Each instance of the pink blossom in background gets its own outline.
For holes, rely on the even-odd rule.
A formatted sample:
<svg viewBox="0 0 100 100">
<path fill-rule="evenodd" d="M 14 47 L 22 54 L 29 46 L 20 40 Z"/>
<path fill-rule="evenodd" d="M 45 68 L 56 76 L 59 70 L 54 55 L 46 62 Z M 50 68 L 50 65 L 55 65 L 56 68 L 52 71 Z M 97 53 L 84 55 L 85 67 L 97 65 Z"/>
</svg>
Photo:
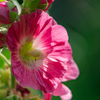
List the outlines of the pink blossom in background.
<svg viewBox="0 0 100 100">
<path fill-rule="evenodd" d="M 10 11 L 7 4 L 7 1 L 3 1 L 5 2 L 0 2 L 0 27 L 5 25 L 8 24 L 12 23 L 11 19 L 10 18 Z M 17 12 L 17 8 L 15 7 L 11 10 Z"/>
<path fill-rule="evenodd" d="M 5 39 L 5 34 L 1 34 L 1 31 L 0 33 L 0 48 L 1 48 L 7 45 Z"/>
<path fill-rule="evenodd" d="M 42 0 L 40 2 L 40 4 L 46 4 L 46 1 L 48 2 L 48 5 L 45 10 L 46 11 L 54 0 Z"/>
<path fill-rule="evenodd" d="M 48 93 L 43 93 L 43 100 L 51 100 L 52 95 Z"/>
<path fill-rule="evenodd" d="M 31 92 L 26 88 L 21 87 L 17 82 L 16 84 L 16 91 L 20 92 L 21 93 L 21 97 L 22 95 L 23 97 L 29 94 Z"/>
<path fill-rule="evenodd" d="M 32 13 L 28 15 L 23 15 L 20 17 L 20 21 L 18 21 L 14 23 L 9 27 L 6 37 L 7 44 L 9 49 L 11 52 L 11 61 L 12 65 L 11 69 L 13 74 L 18 81 L 20 82 L 21 86 L 25 87 L 27 86 L 32 88 L 37 89 L 44 92 L 44 93 L 48 93 L 52 94 L 56 96 L 59 96 L 63 99 L 61 100 L 66 100 L 66 98 L 70 98 L 72 97 L 71 92 L 65 85 L 61 84 L 62 81 L 65 81 L 77 78 L 79 73 L 77 66 L 73 60 L 72 59 L 72 52 L 70 44 L 68 42 L 68 35 L 66 29 L 60 25 L 57 24 L 56 21 L 45 12 L 41 10 L 37 10 L 37 11 Z"/>
</svg>

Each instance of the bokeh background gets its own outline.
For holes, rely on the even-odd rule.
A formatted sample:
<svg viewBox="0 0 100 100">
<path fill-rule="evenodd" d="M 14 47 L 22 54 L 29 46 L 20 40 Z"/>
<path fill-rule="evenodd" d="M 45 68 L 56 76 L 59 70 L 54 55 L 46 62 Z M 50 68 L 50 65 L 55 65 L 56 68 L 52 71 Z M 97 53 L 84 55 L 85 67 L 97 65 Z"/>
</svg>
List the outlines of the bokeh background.
<svg viewBox="0 0 100 100">
<path fill-rule="evenodd" d="M 80 73 L 79 77 L 75 80 L 68 81 L 63 83 L 70 88 L 72 92 L 73 96 L 72 100 L 100 100 L 100 0 L 55 0 L 53 4 L 51 6 L 49 10 L 49 13 L 58 23 L 59 24 L 63 25 L 67 30 L 69 37 L 69 41 L 72 47 L 73 53 L 73 57 L 79 67 Z M 3 53 L 8 57 L 6 58 L 10 59 L 10 52 L 5 48 L 3 51 Z M 53 96 L 52 100 L 61 100 L 60 97 L 55 97 Z M 2 95 L 2 93 L 6 91 L 4 88 L 4 90 L 0 89 L 0 95 Z M 0 58 L 0 67 L 2 67 L 3 63 L 3 62 Z M 21 0 L 17 0 L 20 2 L 21 2 Z M 1 98 L 0 100 L 2 100 Z"/>
<path fill-rule="evenodd" d="M 76 80 L 65 82 L 63 83 L 65 84 L 71 89 L 73 96 L 72 100 L 100 100 L 100 0 L 55 0 L 55 1 L 52 5 L 51 9 L 49 10 L 50 14 L 58 23 L 62 25 L 67 29 L 69 37 L 69 41 L 72 47 L 73 53 L 73 57 L 76 62 L 78 66 L 80 71 L 80 75 L 79 76 Z M 53 100 L 62 100 L 58 97 L 53 97 Z"/>
</svg>

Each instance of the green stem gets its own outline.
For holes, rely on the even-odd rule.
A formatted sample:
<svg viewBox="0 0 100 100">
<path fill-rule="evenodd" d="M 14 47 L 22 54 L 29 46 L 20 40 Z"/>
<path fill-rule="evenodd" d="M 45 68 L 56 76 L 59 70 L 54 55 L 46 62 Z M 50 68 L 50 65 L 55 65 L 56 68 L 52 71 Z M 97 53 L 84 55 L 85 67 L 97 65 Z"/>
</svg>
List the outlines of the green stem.
<svg viewBox="0 0 100 100">
<path fill-rule="evenodd" d="M 11 88 L 14 89 L 15 85 L 15 78 L 13 74 L 11 72 Z"/>
<path fill-rule="evenodd" d="M 27 1 L 28 0 L 24 0 L 23 5 L 23 7 L 26 7 Z"/>
<path fill-rule="evenodd" d="M 1 53 L 0 54 L 0 58 L 1 58 L 7 63 L 10 68 L 11 66 L 11 65 L 8 59 Z"/>
<path fill-rule="evenodd" d="M 0 57 L 7 63 L 10 68 L 11 66 L 11 64 L 7 58 L 1 53 L 0 52 Z M 13 74 L 11 72 L 11 88 L 13 89 L 15 86 L 15 78 Z"/>
</svg>

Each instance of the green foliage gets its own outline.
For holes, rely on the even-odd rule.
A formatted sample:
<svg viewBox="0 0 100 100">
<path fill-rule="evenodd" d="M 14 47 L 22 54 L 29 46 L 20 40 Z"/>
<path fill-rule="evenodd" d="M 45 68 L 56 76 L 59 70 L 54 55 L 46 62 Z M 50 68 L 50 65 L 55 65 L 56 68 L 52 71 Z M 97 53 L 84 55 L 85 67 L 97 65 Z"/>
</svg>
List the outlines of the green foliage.
<svg viewBox="0 0 100 100">
<path fill-rule="evenodd" d="M 34 12 L 37 8 L 40 2 L 40 0 L 34 0 L 30 2 L 25 3 L 27 4 L 25 5 L 30 8 L 30 12 Z"/>
<path fill-rule="evenodd" d="M 39 98 L 39 97 L 35 97 L 28 100 L 44 100 Z"/>
<path fill-rule="evenodd" d="M 0 0 L 0 2 L 7 1 L 5 0 Z"/>
<path fill-rule="evenodd" d="M 11 96 L 9 96 L 4 99 L 5 100 L 21 100 L 21 98 L 19 96 L 15 95 Z"/>
<path fill-rule="evenodd" d="M 15 6 L 13 2 L 9 1 L 10 2 L 7 2 L 9 9 L 12 10 Z"/>
<path fill-rule="evenodd" d="M 7 83 L 9 79 L 10 73 L 10 71 L 6 69 L 4 70 L 5 69 L 0 69 L 0 81 L 3 83 Z"/>
<path fill-rule="evenodd" d="M 18 15 L 22 14 L 21 13 L 21 5 L 16 1 L 18 0 L 12 0 L 12 1 L 16 6 L 18 11 Z"/>
<path fill-rule="evenodd" d="M 16 20 L 18 16 L 18 14 L 16 12 L 12 11 L 10 11 L 10 17 L 12 22 Z"/>
<path fill-rule="evenodd" d="M 13 89 L 15 86 L 15 78 L 13 74 L 11 72 L 11 88 Z"/>
</svg>

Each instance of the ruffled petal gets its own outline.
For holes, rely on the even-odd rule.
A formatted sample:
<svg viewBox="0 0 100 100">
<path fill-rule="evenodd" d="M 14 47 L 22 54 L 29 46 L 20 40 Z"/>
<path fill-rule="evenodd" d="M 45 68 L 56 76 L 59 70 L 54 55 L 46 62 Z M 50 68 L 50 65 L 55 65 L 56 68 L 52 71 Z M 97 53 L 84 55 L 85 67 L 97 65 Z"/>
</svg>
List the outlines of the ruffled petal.
<svg viewBox="0 0 100 100">
<path fill-rule="evenodd" d="M 72 94 L 69 88 L 61 83 L 60 82 L 56 90 L 52 92 L 54 93 L 51 93 L 55 96 L 61 96 L 59 97 L 63 100 L 71 100 L 72 96 Z"/>
<path fill-rule="evenodd" d="M 72 58 L 71 60 L 69 60 L 65 66 L 67 67 L 66 72 L 62 81 L 66 81 L 74 79 L 75 80 L 79 75 L 79 70 L 77 65 Z"/>
<path fill-rule="evenodd" d="M 70 44 L 68 42 L 68 37 L 67 32 L 64 27 L 63 27 L 59 25 L 56 25 L 52 26 L 52 28 L 51 34 L 52 40 L 51 45 L 53 48 L 52 52 L 48 55 L 48 58 L 52 59 L 56 59 L 56 60 L 65 62 L 69 60 L 69 58 L 70 60 L 72 56 L 72 52 Z"/>
<path fill-rule="evenodd" d="M 11 70 L 16 79 L 20 82 L 21 86 L 26 87 L 27 86 L 33 88 L 37 90 L 37 89 L 41 91 L 45 91 L 45 88 L 40 84 L 39 83 L 37 80 L 37 77 L 36 79 L 34 72 L 35 74 L 35 71 L 29 68 L 26 68 L 25 65 L 24 67 L 22 63 L 17 56 L 17 54 L 16 53 L 12 53 L 11 56 L 11 64 L 12 62 Z"/>
<path fill-rule="evenodd" d="M 44 62 L 44 65 L 36 66 L 36 68 L 33 64 L 32 68 L 29 68 L 29 65 L 28 67 L 24 65 L 23 64 L 20 60 L 17 54 L 18 53 L 12 53 L 11 56 L 12 68 L 11 66 L 12 72 L 17 80 L 18 80 L 23 87 L 27 87 L 26 86 L 36 89 L 37 89 L 46 93 L 50 93 L 56 89 L 59 83 L 60 81 L 61 83 L 61 78 L 63 77 L 65 69 L 63 67 L 59 62 L 53 62 L 49 60 L 49 61 L 46 62 L 48 63 Z"/>
<path fill-rule="evenodd" d="M 53 25 L 56 25 L 58 23 L 50 16 L 49 15 L 49 14 L 44 12 L 44 11 L 37 9 L 36 11 L 36 15 L 35 19 L 36 23 L 35 24 L 35 28 L 38 29 L 38 33 L 36 33 L 34 34 L 34 38 L 35 38 L 40 34 L 44 33 L 45 31 Z M 41 32 L 42 32 L 43 33 L 41 33 Z"/>
<path fill-rule="evenodd" d="M 64 61 L 68 61 L 68 59 L 71 59 L 72 53 L 71 48 L 68 42 L 68 36 L 66 31 L 65 28 L 59 25 L 52 25 L 54 26 L 50 27 L 46 30 L 42 32 L 40 32 L 40 33 L 34 41 L 33 45 L 38 49 L 39 49 L 47 54 L 50 54 L 48 55 L 51 59 L 52 58 L 62 61 L 60 60 Z"/>
<path fill-rule="evenodd" d="M 48 56 L 49 59 L 55 59 L 59 61 L 65 62 L 69 61 L 72 57 L 72 50 L 70 44 L 67 42 L 65 45 L 61 43 L 62 44 L 59 43 L 55 46 L 54 47 L 52 51 Z"/>
<path fill-rule="evenodd" d="M 43 62 L 43 66 L 39 67 L 38 66 L 38 70 L 36 70 L 35 75 L 37 78 L 37 79 L 41 85 L 42 85 L 46 88 L 46 92 L 44 93 L 50 93 L 56 89 L 58 85 L 61 81 L 62 77 L 63 78 L 65 70 L 61 63 L 57 62 L 53 62 L 48 59 L 44 61 Z"/>
</svg>

